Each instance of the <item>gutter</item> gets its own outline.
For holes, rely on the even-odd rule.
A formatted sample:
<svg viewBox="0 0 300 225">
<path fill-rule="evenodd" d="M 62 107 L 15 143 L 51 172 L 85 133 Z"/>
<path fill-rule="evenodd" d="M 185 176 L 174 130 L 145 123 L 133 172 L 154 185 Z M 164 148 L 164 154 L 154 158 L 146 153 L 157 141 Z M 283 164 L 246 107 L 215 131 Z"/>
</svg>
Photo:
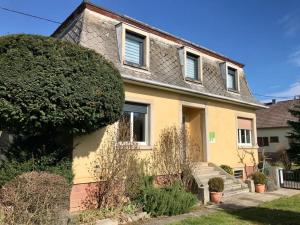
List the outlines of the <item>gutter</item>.
<svg viewBox="0 0 300 225">
<path fill-rule="evenodd" d="M 260 109 L 270 108 L 266 106 L 261 104 L 247 102 L 245 101 L 234 99 L 227 97 L 209 93 L 202 93 L 198 91 L 189 89 L 190 88 L 179 87 L 175 85 L 166 84 L 161 82 L 147 80 L 147 79 L 133 77 L 129 75 L 121 74 L 122 78 L 123 78 L 125 83 L 129 83 L 141 85 L 147 87 L 151 87 L 158 88 L 158 89 L 171 91 L 176 93 L 185 94 L 198 97 L 202 97 L 206 99 L 214 100 L 222 102 L 230 103 L 238 105 L 247 106 L 251 108 Z"/>
</svg>

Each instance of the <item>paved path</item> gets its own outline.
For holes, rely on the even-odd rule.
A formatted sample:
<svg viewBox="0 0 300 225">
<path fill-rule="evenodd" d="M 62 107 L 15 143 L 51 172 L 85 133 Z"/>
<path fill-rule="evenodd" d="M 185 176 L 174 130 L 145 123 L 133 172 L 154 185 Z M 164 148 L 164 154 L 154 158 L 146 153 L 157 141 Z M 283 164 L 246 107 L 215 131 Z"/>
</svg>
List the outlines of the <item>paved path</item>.
<svg viewBox="0 0 300 225">
<path fill-rule="evenodd" d="M 181 221 L 187 218 L 200 216 L 209 214 L 218 211 L 216 210 L 231 209 L 240 209 L 248 207 L 254 207 L 259 205 L 265 202 L 271 201 L 283 197 L 288 197 L 293 195 L 300 194 L 300 190 L 284 189 L 280 189 L 275 191 L 261 194 L 255 193 L 244 193 L 229 197 L 223 199 L 223 203 L 219 205 L 213 205 L 207 206 L 189 213 L 176 216 L 168 217 L 156 218 L 146 221 L 141 224 L 146 225 L 166 225 L 170 223 L 177 222 Z"/>
</svg>

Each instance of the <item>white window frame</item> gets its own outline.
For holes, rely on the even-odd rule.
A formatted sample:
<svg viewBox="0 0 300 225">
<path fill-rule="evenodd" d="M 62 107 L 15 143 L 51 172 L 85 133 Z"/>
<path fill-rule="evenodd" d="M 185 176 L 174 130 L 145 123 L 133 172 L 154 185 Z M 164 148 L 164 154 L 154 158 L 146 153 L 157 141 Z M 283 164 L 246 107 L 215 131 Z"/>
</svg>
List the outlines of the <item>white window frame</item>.
<svg viewBox="0 0 300 225">
<path fill-rule="evenodd" d="M 131 25 L 122 22 L 117 25 L 116 26 L 117 36 L 119 55 L 119 59 L 123 66 L 132 68 L 145 70 L 149 70 L 150 60 L 150 48 L 149 33 L 148 33 L 141 29 Z M 126 36 L 126 32 L 128 32 L 132 34 L 136 34 L 137 36 L 144 37 L 144 41 L 143 58 L 144 65 L 141 65 L 143 66 L 131 64 L 126 62 L 125 53 Z"/>
<path fill-rule="evenodd" d="M 180 61 L 182 68 L 182 73 L 184 77 L 184 80 L 188 82 L 194 82 L 200 84 L 204 83 L 203 82 L 203 57 L 201 53 L 195 50 L 184 46 L 185 47 L 180 48 L 179 51 Z M 187 58 L 188 54 L 194 55 L 198 59 L 197 63 L 198 67 L 198 71 L 197 78 L 199 79 L 195 79 L 188 77 L 186 72 L 187 70 Z"/>
<path fill-rule="evenodd" d="M 241 147 L 252 147 L 252 141 L 253 143 L 252 136 L 252 129 L 239 129 L 238 127 L 238 145 Z M 242 131 L 241 133 L 242 130 L 249 131 L 250 139 L 250 143 L 243 143 L 239 141 L 242 141 L 242 134 L 241 136 Z M 245 136 L 246 140 L 245 141 L 247 140 L 246 136 L 246 132 L 245 131 Z"/>
<path fill-rule="evenodd" d="M 239 76 L 240 72 L 242 69 L 235 65 L 229 62 L 225 62 L 221 64 L 221 69 L 222 75 L 225 80 L 226 90 L 231 93 L 240 95 L 239 94 L 240 92 L 240 80 Z M 236 85 L 236 89 L 232 89 L 228 88 L 228 82 L 227 84 L 228 78 L 228 69 L 229 67 L 235 70 L 236 71 L 235 78 Z"/>
<path fill-rule="evenodd" d="M 150 121 L 150 115 L 149 117 L 150 108 L 149 110 L 150 105 L 148 104 L 136 102 L 132 102 L 136 104 L 146 105 L 147 107 L 147 113 L 145 115 L 145 141 L 141 142 L 135 142 L 136 143 L 139 145 L 145 146 L 149 145 L 149 139 L 150 139 L 149 135 Z M 134 137 L 133 128 L 134 116 L 134 112 L 126 112 L 130 113 L 130 142 L 134 142 Z"/>
</svg>

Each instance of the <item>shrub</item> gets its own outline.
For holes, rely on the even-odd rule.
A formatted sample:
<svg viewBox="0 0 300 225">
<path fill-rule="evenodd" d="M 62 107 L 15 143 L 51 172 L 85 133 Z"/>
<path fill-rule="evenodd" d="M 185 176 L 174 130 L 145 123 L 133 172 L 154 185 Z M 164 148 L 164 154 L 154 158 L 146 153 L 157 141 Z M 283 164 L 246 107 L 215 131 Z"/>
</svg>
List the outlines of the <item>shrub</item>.
<svg viewBox="0 0 300 225">
<path fill-rule="evenodd" d="M 231 175 L 234 175 L 233 167 L 232 169 L 230 166 L 226 165 L 221 165 L 220 167 L 226 172 Z"/>
<path fill-rule="evenodd" d="M 150 185 L 146 187 L 143 191 L 142 205 L 143 205 L 145 211 L 152 214 L 153 216 L 157 216 L 166 215 L 168 216 L 181 214 L 187 212 L 197 201 L 194 195 L 190 193 L 185 191 L 183 185 L 177 182 L 169 186 L 162 188 L 155 188 Z"/>
<path fill-rule="evenodd" d="M 252 178 L 255 184 L 265 184 L 267 180 L 266 176 L 264 176 L 266 175 L 260 172 L 255 172 L 252 176 Z"/>
<path fill-rule="evenodd" d="M 121 114 L 124 98 L 123 83 L 120 74 L 116 68 L 102 56 L 91 50 L 71 43 L 58 40 L 54 38 L 34 35 L 23 35 L 10 35 L 0 37 L 0 130 L 5 130 L 17 134 L 26 134 L 35 135 L 51 131 L 51 132 L 66 131 L 73 134 L 80 134 L 94 131 L 118 120 Z"/>
<path fill-rule="evenodd" d="M 209 187 L 209 191 L 212 192 L 223 192 L 224 188 L 224 180 L 222 178 L 218 177 L 214 177 L 214 178 L 209 179 L 208 183 Z"/>
<path fill-rule="evenodd" d="M 130 200 L 134 201 L 138 199 L 142 194 L 144 184 L 145 170 L 145 163 L 144 161 L 140 161 L 136 159 L 131 159 L 131 163 L 130 161 L 126 174 L 125 185 L 125 194 Z"/>
<path fill-rule="evenodd" d="M 2 188 L 0 194 L 0 204 L 4 210 L 5 219 L 4 220 L 6 225 L 21 224 L 42 224 L 46 225 L 59 224 L 60 219 L 62 219 L 62 213 L 67 211 L 69 207 L 69 186 L 64 177 L 43 172 L 30 172 L 17 177 Z"/>
<path fill-rule="evenodd" d="M 67 159 L 63 159 L 63 160 L 53 165 L 52 161 L 51 156 L 47 156 L 49 157 L 43 157 L 39 159 L 31 159 L 23 162 L 19 162 L 15 160 L 3 162 L 3 165 L 1 165 L 0 170 L 0 187 L 3 187 L 2 186 L 16 177 L 26 172 L 37 171 L 47 171 L 65 177 L 69 184 L 72 184 L 73 176 L 72 168 L 72 164 L 71 160 Z"/>
<path fill-rule="evenodd" d="M 89 171 L 96 182 L 95 188 L 89 189 L 86 199 L 84 200 L 84 204 L 88 209 L 99 208 L 115 207 L 127 202 L 127 198 L 125 195 L 125 186 L 127 173 L 131 165 L 136 159 L 136 150 L 138 150 L 138 145 L 134 142 L 121 142 L 117 140 L 125 140 L 124 137 L 128 137 L 130 130 L 127 125 L 120 121 L 118 125 L 118 129 L 111 127 L 105 131 L 105 141 L 101 145 L 95 156 L 95 159 L 91 162 Z"/>
</svg>

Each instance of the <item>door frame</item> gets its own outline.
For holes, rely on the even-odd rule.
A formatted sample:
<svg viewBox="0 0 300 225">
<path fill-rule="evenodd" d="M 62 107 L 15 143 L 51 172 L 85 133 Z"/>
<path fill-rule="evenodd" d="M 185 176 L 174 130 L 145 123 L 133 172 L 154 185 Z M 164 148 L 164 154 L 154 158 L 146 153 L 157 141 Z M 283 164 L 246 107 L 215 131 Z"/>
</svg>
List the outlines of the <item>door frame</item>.
<svg viewBox="0 0 300 225">
<path fill-rule="evenodd" d="M 183 109 L 184 107 L 200 109 L 204 111 L 203 116 L 204 114 L 204 123 L 201 124 L 201 128 L 203 132 L 203 141 L 202 145 L 203 151 L 203 159 L 206 163 L 207 162 L 209 161 L 209 157 L 208 138 L 208 113 L 207 106 L 204 104 L 196 103 L 185 101 L 180 101 L 179 114 L 179 124 L 182 125 L 183 121 L 182 122 L 183 114 Z"/>
</svg>

